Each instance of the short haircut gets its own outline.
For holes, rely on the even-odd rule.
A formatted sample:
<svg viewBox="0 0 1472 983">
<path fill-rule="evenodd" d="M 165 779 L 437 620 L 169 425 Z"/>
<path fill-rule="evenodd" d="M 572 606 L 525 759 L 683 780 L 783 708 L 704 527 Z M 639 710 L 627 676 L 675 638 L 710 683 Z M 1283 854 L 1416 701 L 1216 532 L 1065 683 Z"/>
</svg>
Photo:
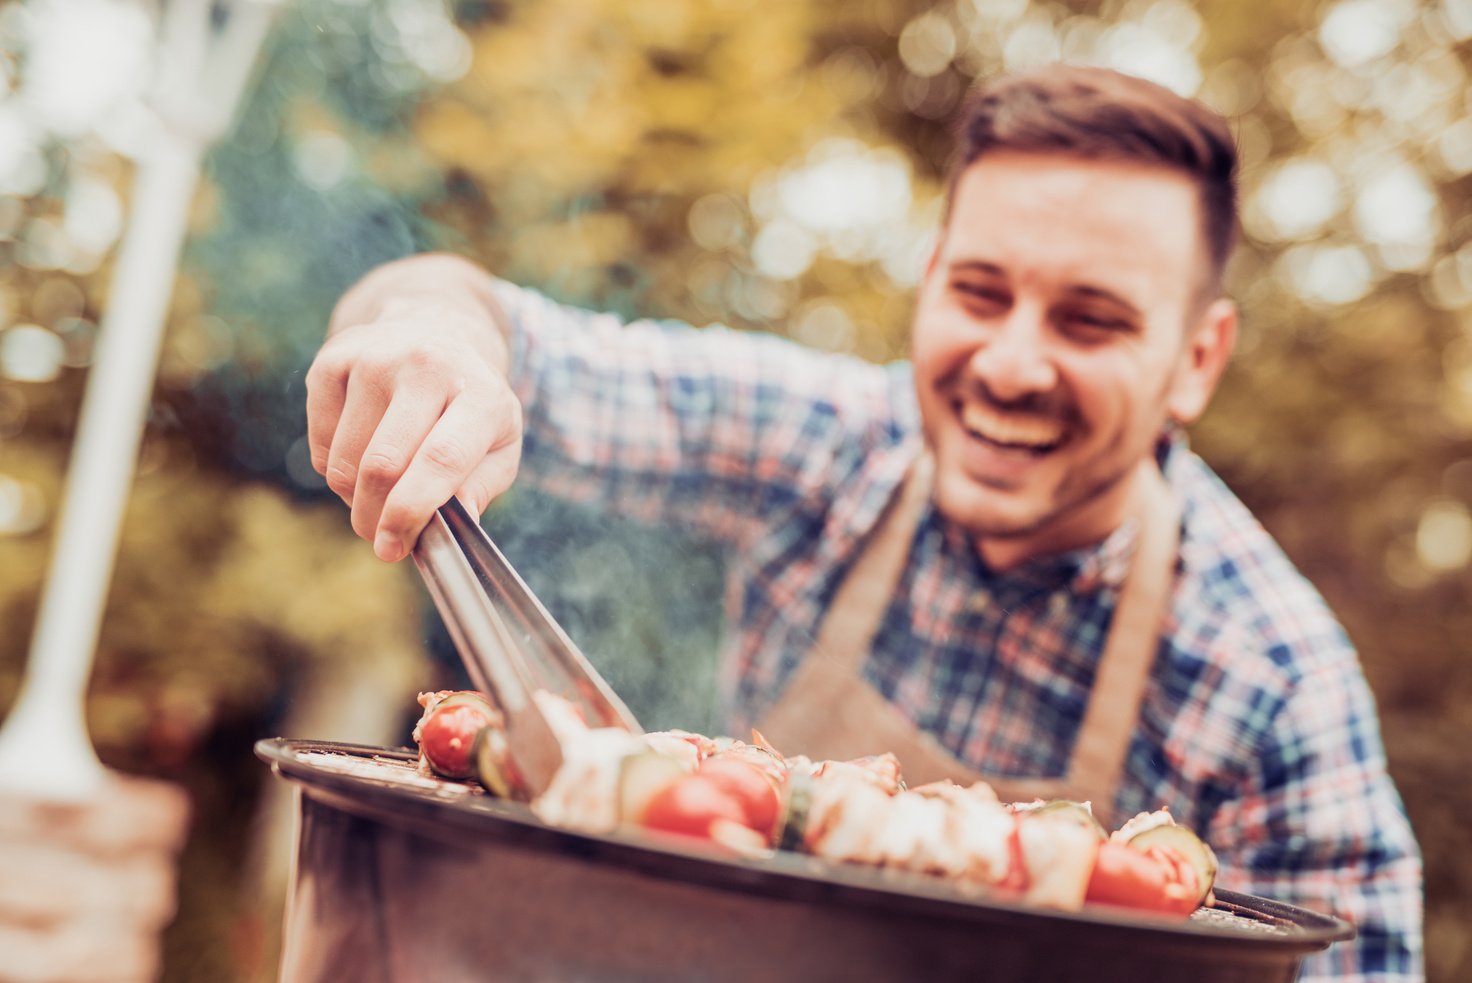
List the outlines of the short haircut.
<svg viewBox="0 0 1472 983">
<path fill-rule="evenodd" d="M 1237 150 L 1226 120 L 1210 109 L 1154 83 L 1105 68 L 1070 65 L 1055 65 L 1024 73 L 999 76 L 973 92 L 962 112 L 957 133 L 957 155 L 950 179 L 951 196 L 962 173 L 979 158 L 990 151 L 1007 150 L 1154 164 L 1180 172 L 1194 181 L 1198 190 L 1209 277 L 1205 286 L 1213 293 L 1220 290 L 1224 268 L 1235 244 L 1237 232 Z"/>
</svg>

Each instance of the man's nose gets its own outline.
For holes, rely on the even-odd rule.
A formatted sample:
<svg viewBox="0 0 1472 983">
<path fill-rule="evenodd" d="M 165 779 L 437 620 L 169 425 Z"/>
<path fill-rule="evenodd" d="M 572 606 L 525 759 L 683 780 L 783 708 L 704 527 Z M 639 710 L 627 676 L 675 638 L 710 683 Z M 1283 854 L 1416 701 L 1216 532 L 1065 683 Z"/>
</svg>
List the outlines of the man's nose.
<svg viewBox="0 0 1472 983">
<path fill-rule="evenodd" d="M 1045 317 L 1039 312 L 1020 305 L 1008 312 L 1006 317 L 996 323 L 984 342 L 972 355 L 969 367 L 995 399 L 1009 402 L 1048 392 L 1057 387 L 1058 375 L 1049 343 Z"/>
</svg>

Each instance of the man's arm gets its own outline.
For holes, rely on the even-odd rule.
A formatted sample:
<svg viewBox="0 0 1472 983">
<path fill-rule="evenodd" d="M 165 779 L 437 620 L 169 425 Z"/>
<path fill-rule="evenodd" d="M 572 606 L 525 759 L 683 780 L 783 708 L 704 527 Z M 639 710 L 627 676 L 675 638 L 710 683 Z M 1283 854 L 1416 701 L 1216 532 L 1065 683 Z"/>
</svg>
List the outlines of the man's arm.
<svg viewBox="0 0 1472 983">
<path fill-rule="evenodd" d="M 725 543 L 738 542 L 769 516 L 812 502 L 816 517 L 842 477 L 912 431 L 913 390 L 908 370 L 812 351 L 773 335 L 644 319 L 634 321 L 574 308 L 495 279 L 471 263 L 446 255 L 427 255 L 382 266 L 349 291 L 334 312 L 327 339 L 308 377 L 308 423 L 314 465 L 352 509 L 353 526 L 385 560 L 401 558 L 432 513 L 452 493 L 479 511 L 510 485 L 526 455 L 541 489 L 640 521 L 675 522 Z"/>
<path fill-rule="evenodd" d="M 1385 765 L 1373 703 L 1359 670 L 1337 665 L 1299 680 L 1258 748 L 1242 796 L 1225 804 L 1213 819 L 1210 840 L 1229 845 L 1222 855 L 1222 886 L 1329 911 L 1356 923 L 1357 937 L 1306 959 L 1300 981 L 1410 982 L 1422 980 L 1422 870 L 1418 848 Z"/>
<path fill-rule="evenodd" d="M 393 561 L 404 557 L 435 509 L 454 494 L 478 515 L 512 483 L 521 458 L 522 410 L 507 380 L 509 361 L 508 321 L 496 302 L 489 275 L 468 261 L 444 254 L 427 254 L 389 263 L 371 272 L 342 297 L 331 317 L 327 338 L 307 375 L 308 432 L 312 463 L 352 511 L 352 525 L 382 559 Z"/>
</svg>

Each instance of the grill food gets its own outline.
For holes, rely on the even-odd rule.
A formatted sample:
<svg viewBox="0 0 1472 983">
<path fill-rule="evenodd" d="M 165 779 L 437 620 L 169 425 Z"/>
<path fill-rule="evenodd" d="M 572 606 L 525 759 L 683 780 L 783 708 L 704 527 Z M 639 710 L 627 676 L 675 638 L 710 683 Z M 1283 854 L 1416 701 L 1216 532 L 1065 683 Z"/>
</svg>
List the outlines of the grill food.
<svg viewBox="0 0 1472 983">
<path fill-rule="evenodd" d="M 1139 815 L 1109 836 L 1084 802 L 1003 803 L 985 782 L 964 787 L 948 781 L 908 788 L 892 753 L 843 762 L 782 755 L 755 732 L 751 743 L 678 731 L 633 735 L 617 728 L 588 728 L 571 704 L 542 691 L 534 695 L 562 747 L 563 764 L 545 792 L 529 805 L 548 824 L 591 833 L 637 828 L 653 836 L 682 837 L 751 858 L 789 849 L 839 863 L 867 865 L 925 875 L 1043 907 L 1070 912 L 1091 903 L 1184 917 L 1209 901 L 1217 866 L 1210 847 L 1163 810 Z M 420 694 L 424 713 L 414 730 L 422 769 L 451 780 L 475 776 L 490 794 L 504 798 L 515 787 L 500 717 L 481 694 L 462 691 Z"/>
<path fill-rule="evenodd" d="M 1293 983 L 1303 956 L 1354 934 L 1347 922 L 1270 900 L 1217 889 L 1213 905 L 1177 919 L 1092 902 L 1076 912 L 1022 903 L 1020 895 L 870 864 L 836 863 L 805 852 L 779 849 L 748 857 L 705 840 L 622 824 L 610 833 L 585 833 L 540 821 L 527 804 L 486 794 L 478 783 L 423 774 L 417 750 L 278 738 L 257 742 L 256 753 L 297 793 L 297 831 L 279 977 L 288 983 L 338 983 L 342 980 L 421 981 L 430 965 L 436 980 L 702 981 L 706 983 L 804 983 L 811 980 L 933 981 L 937 983 L 1137 983 L 1141 980 L 1189 980 L 1193 983 Z"/>
</svg>

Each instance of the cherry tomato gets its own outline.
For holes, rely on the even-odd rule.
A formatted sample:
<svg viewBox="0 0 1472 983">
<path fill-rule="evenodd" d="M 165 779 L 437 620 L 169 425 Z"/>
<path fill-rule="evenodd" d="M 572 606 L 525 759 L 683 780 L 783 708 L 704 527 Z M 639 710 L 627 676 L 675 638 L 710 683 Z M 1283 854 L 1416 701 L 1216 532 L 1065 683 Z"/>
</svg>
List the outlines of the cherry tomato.
<svg viewBox="0 0 1472 983">
<path fill-rule="evenodd" d="M 471 750 L 476 734 L 491 722 L 491 711 L 488 705 L 477 705 L 474 701 L 437 705 L 423 722 L 419 736 L 420 743 L 426 759 L 435 773 L 452 778 L 465 778 L 475 774 L 475 765 L 471 758 Z"/>
<path fill-rule="evenodd" d="M 739 802 L 743 810 L 744 824 L 770 839 L 774 835 L 781 810 L 781 798 L 777 786 L 760 766 L 741 759 L 718 756 L 707 759 L 701 764 L 696 774 L 712 781 Z"/>
<path fill-rule="evenodd" d="M 1021 892 L 1027 888 L 1029 879 L 1020 836 L 1020 825 L 1014 820 L 1013 827 L 1008 839 L 1009 866 L 1006 876 L 994 886 L 1001 890 Z"/>
<path fill-rule="evenodd" d="M 678 779 L 663 788 L 652 797 L 645 808 L 641 821 L 644 826 L 669 832 L 709 839 L 712 822 L 722 819 L 746 825 L 746 811 L 740 799 L 728 791 L 717 781 L 700 773 L 695 773 Z"/>
<path fill-rule="evenodd" d="M 1197 888 L 1194 870 L 1165 851 L 1142 852 L 1120 843 L 1107 842 L 1100 845 L 1086 895 L 1086 901 L 1154 911 L 1162 913 L 1188 914 L 1196 909 Z"/>
</svg>

